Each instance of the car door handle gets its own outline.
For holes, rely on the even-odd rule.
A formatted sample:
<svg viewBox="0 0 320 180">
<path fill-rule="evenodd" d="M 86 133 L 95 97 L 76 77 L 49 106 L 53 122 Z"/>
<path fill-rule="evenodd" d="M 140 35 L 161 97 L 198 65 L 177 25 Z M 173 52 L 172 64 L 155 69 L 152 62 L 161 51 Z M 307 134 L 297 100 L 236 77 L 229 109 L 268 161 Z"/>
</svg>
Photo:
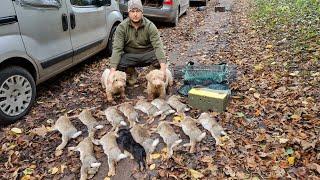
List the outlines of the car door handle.
<svg viewBox="0 0 320 180">
<path fill-rule="evenodd" d="M 68 29 L 68 18 L 66 14 L 64 14 L 66 13 L 62 14 L 62 25 L 63 31 L 67 31 Z"/>
<path fill-rule="evenodd" d="M 74 13 L 70 13 L 70 20 L 71 28 L 74 29 L 76 25 L 75 16 L 75 14 Z"/>
</svg>

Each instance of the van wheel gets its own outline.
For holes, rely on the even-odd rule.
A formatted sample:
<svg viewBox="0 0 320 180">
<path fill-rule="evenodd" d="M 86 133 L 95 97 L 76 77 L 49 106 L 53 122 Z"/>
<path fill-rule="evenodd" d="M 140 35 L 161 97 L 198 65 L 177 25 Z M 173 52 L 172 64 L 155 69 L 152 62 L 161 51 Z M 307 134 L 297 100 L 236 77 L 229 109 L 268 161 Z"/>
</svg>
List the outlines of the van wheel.
<svg viewBox="0 0 320 180">
<path fill-rule="evenodd" d="M 35 100 L 36 94 L 36 87 L 35 82 L 33 78 L 29 72 L 25 69 L 18 66 L 11 66 L 0 70 L 0 124 L 9 124 L 14 122 L 26 114 L 30 109 Z"/>
<path fill-rule="evenodd" d="M 114 25 L 111 30 L 110 33 L 108 40 L 107 47 L 107 56 L 109 56 L 109 58 L 112 54 L 112 48 L 113 50 L 112 46 L 114 38 L 114 34 L 116 30 L 117 26 L 118 25 Z"/>
</svg>

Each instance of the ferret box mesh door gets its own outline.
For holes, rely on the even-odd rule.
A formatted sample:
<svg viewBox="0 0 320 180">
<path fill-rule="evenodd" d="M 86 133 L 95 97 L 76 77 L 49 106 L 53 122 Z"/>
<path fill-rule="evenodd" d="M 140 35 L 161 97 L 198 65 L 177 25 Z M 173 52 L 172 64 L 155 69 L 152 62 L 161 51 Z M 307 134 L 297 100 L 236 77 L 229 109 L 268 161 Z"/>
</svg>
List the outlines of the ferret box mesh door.
<svg viewBox="0 0 320 180">
<path fill-rule="evenodd" d="M 192 87 L 206 87 L 211 89 L 222 90 L 229 90 L 228 84 L 235 80 L 237 72 L 236 71 L 236 66 L 232 65 L 224 64 L 208 65 L 198 64 L 196 65 L 192 62 L 188 62 L 186 66 L 180 66 L 174 67 L 174 73 L 175 79 L 179 80 L 183 80 L 184 85 L 180 87 L 181 88 L 177 91 L 181 94 L 186 96 Z"/>
</svg>

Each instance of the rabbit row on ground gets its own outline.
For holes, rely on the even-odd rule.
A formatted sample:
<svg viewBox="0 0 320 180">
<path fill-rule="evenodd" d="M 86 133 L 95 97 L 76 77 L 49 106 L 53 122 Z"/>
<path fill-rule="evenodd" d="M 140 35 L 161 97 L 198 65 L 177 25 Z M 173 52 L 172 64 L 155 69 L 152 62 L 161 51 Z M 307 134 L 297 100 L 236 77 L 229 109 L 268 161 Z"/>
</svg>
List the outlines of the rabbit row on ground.
<svg viewBox="0 0 320 180">
<path fill-rule="evenodd" d="M 172 125 L 180 126 L 182 130 L 189 138 L 191 141 L 183 146 L 190 146 L 190 152 L 193 153 L 195 151 L 196 143 L 201 141 L 205 137 L 206 133 L 201 131 L 196 124 L 201 124 L 207 130 L 208 130 L 215 139 L 217 144 L 220 142 L 219 137 L 225 134 L 222 127 L 207 113 L 202 113 L 197 120 L 188 116 L 184 116 L 184 112 L 190 110 L 187 106 L 180 101 L 178 96 L 173 95 L 166 100 L 158 98 L 150 102 L 141 98 L 135 103 L 126 102 L 116 106 L 108 107 L 104 112 L 108 122 L 112 125 L 112 129 L 99 140 L 94 139 L 94 134 L 97 129 L 103 128 L 100 122 L 96 121 L 88 109 L 84 110 L 77 116 L 81 122 L 87 126 L 89 135 L 75 147 L 68 148 L 80 152 L 80 159 L 82 163 L 81 172 L 81 179 L 91 178 L 98 170 L 100 163 L 95 159 L 93 151 L 93 144 L 102 145 L 104 152 L 108 157 L 108 163 L 109 169 L 108 176 L 115 176 L 115 168 L 117 162 L 129 156 L 134 158 L 142 171 L 147 165 L 151 163 L 151 155 L 155 150 L 159 142 L 159 138 L 151 139 L 152 132 L 160 135 L 166 145 L 169 159 L 173 154 L 174 148 L 178 146 L 182 141 L 179 136 L 174 130 Z M 82 132 L 77 130 L 72 124 L 67 116 L 62 116 L 56 122 L 54 128 L 62 134 L 62 143 L 56 148 L 61 151 L 66 145 L 69 139 L 78 137 Z M 159 120 L 164 120 L 167 115 L 177 112 L 182 118 L 181 122 L 175 123 L 172 121 L 160 121 L 156 129 L 152 131 L 147 129 L 146 124 L 139 124 L 139 115 L 136 109 L 148 115 L 149 118 L 148 123 L 152 122 L 155 117 L 160 116 Z M 124 153 L 121 149 L 127 150 Z"/>
</svg>

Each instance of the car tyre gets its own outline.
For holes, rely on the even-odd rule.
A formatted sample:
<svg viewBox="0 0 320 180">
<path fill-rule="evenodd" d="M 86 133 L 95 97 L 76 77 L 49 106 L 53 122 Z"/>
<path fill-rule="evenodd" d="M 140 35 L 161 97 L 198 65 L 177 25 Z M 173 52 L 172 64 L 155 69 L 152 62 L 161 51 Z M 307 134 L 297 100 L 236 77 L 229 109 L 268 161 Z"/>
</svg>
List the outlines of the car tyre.
<svg viewBox="0 0 320 180">
<path fill-rule="evenodd" d="M 113 48 L 112 45 L 113 47 L 112 43 L 113 45 L 114 36 L 117 26 L 118 25 L 114 25 L 111 29 L 110 34 L 108 39 L 107 48 L 107 56 L 111 57 L 110 56 L 112 55 L 112 50 Z"/>
<path fill-rule="evenodd" d="M 24 116 L 31 108 L 35 100 L 36 94 L 36 85 L 34 79 L 30 73 L 25 69 L 21 67 L 17 66 L 10 66 L 0 70 L 0 124 L 7 125 L 5 124 L 10 124 L 14 122 Z"/>
</svg>

